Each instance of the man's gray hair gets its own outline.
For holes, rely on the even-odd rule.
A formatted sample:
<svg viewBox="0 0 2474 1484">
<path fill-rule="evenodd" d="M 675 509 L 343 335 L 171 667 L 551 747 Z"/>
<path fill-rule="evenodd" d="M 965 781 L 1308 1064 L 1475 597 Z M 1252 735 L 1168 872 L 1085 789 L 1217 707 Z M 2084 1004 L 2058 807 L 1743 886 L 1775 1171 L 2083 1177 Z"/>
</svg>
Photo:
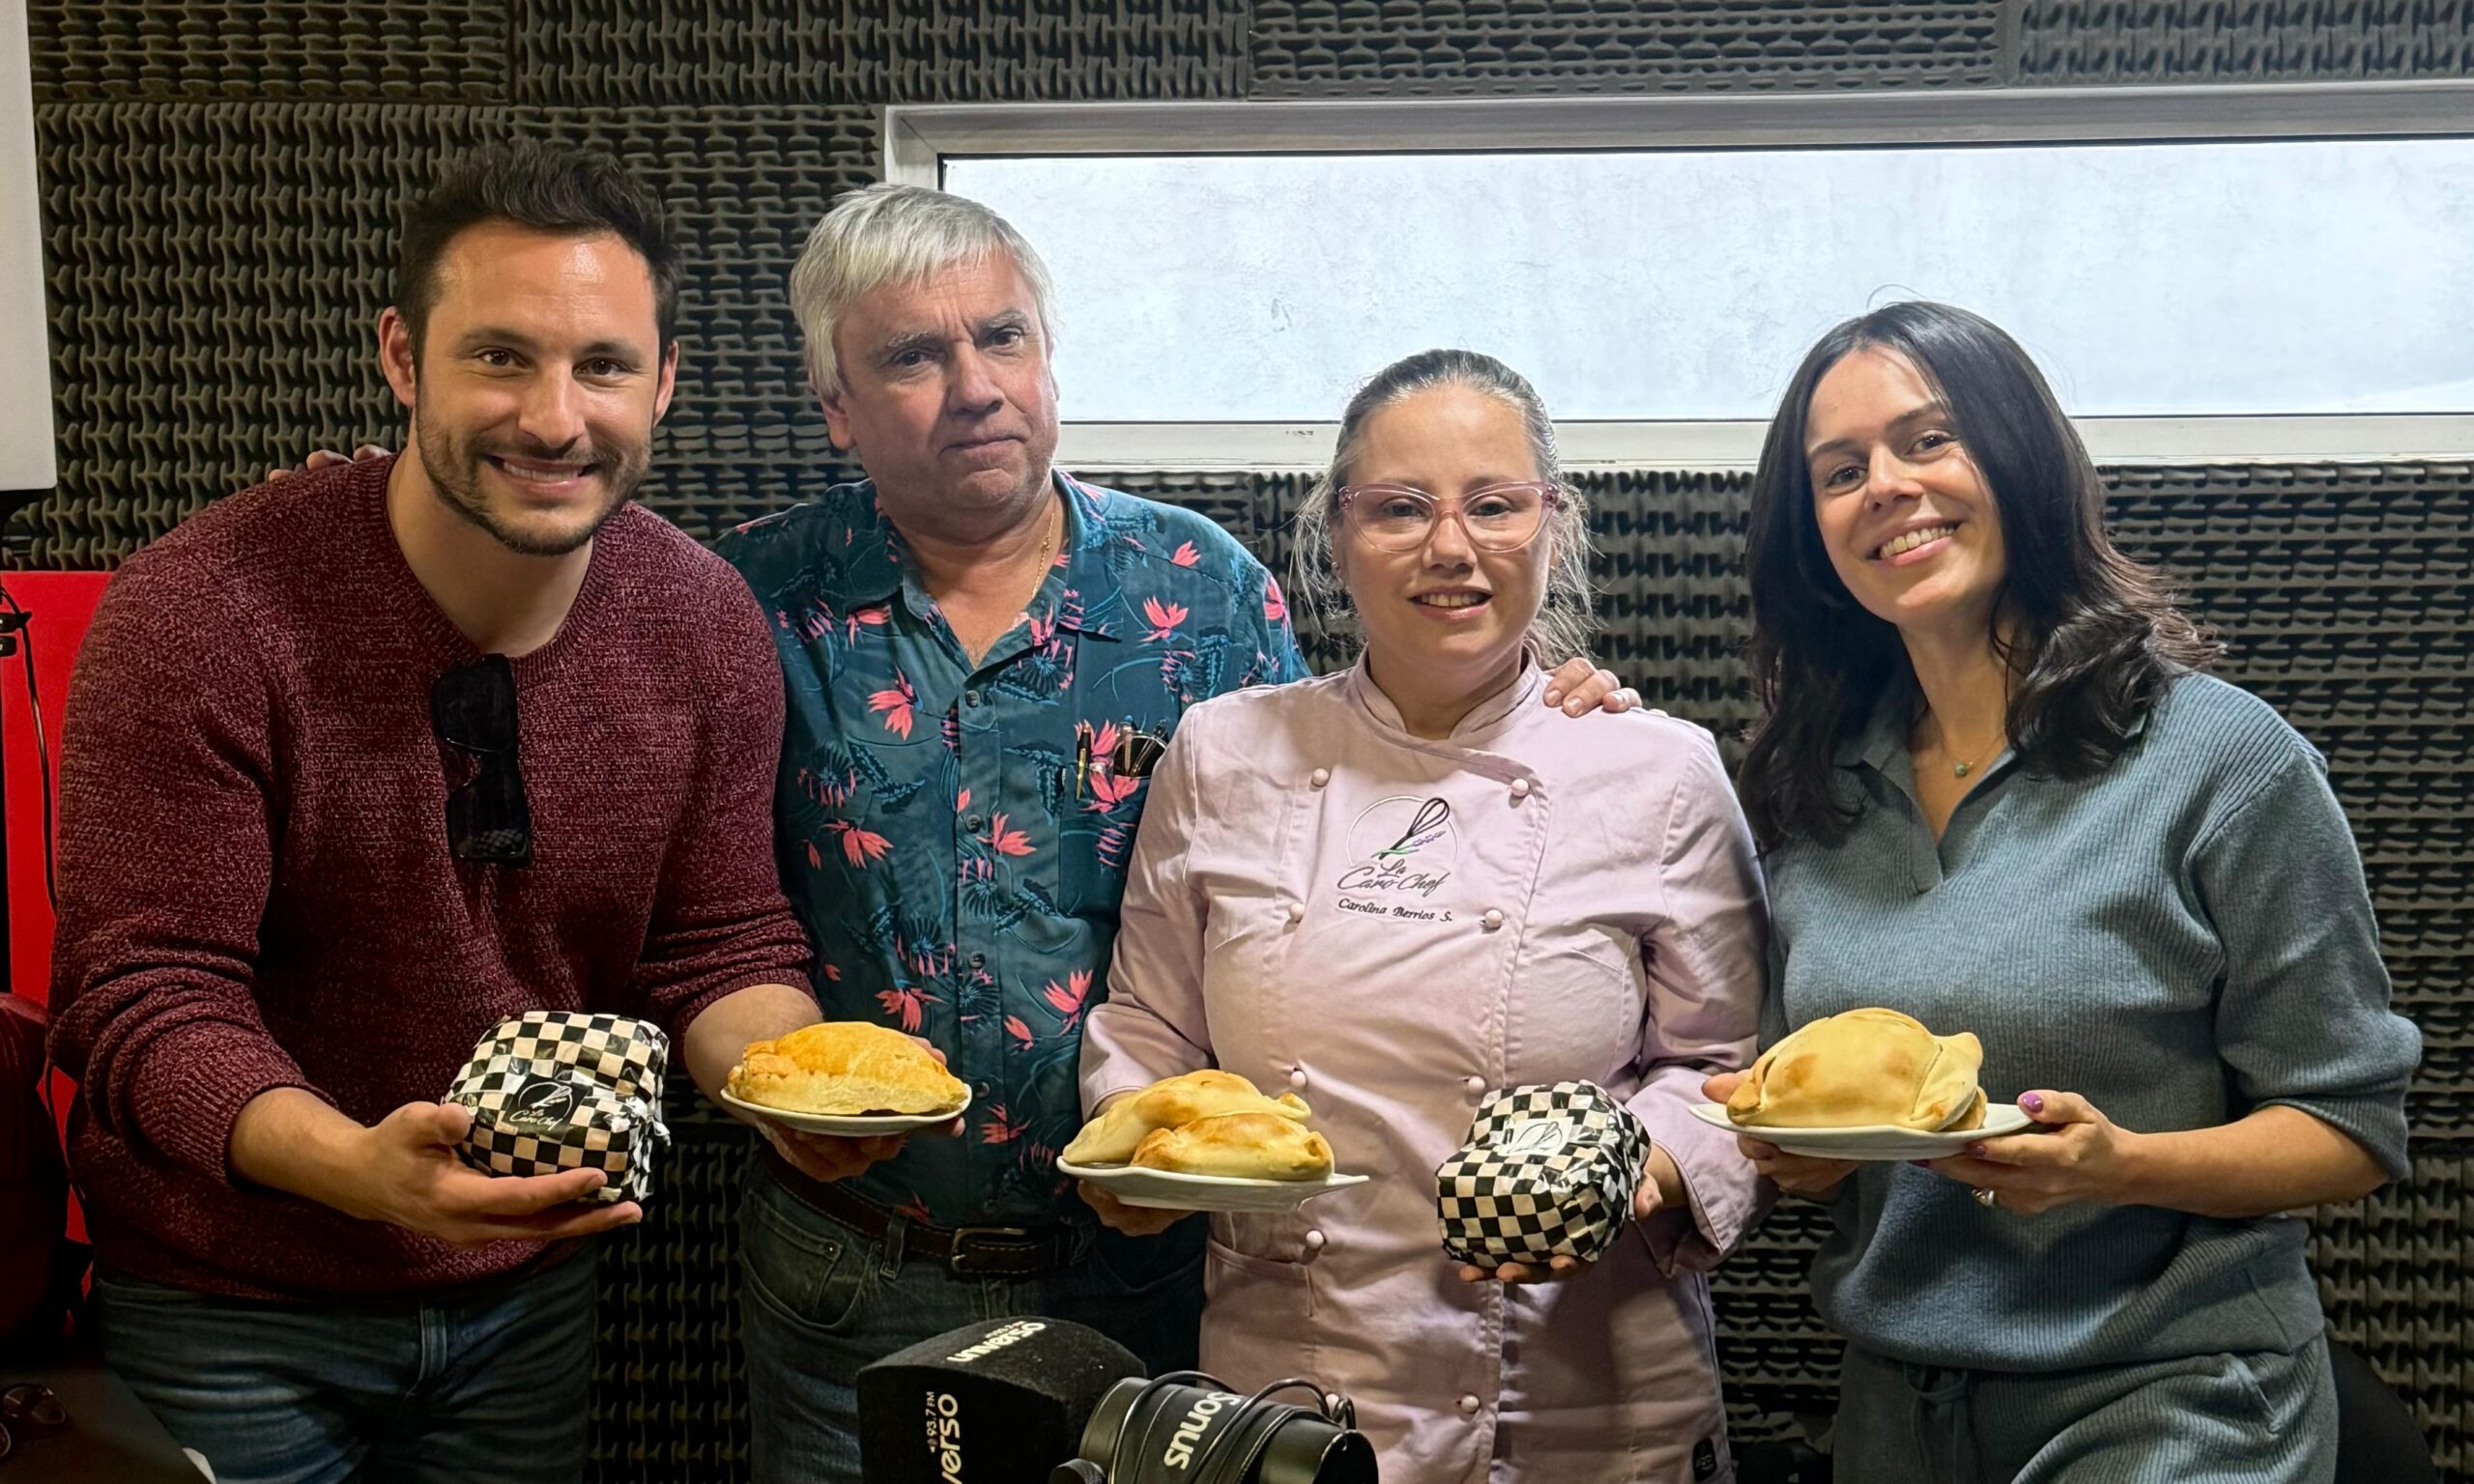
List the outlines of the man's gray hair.
<svg viewBox="0 0 2474 1484">
<path fill-rule="evenodd" d="M 1550 667 L 1583 653 L 1595 623 L 1591 566 L 1594 555 L 1586 500 L 1562 474 L 1552 421 L 1540 396 L 1524 377 L 1496 358 L 1469 350 L 1442 349 L 1411 355 L 1379 371 L 1357 391 L 1344 411 L 1332 461 L 1297 512 L 1290 589 L 1327 637 L 1345 633 L 1350 603 L 1338 572 L 1335 550 L 1341 520 L 1338 494 L 1352 478 L 1367 421 L 1376 413 L 1423 391 L 1453 385 L 1500 399 L 1519 414 L 1538 476 L 1557 488 L 1559 499 L 1539 538 L 1553 541 L 1553 555 L 1542 583 L 1541 606 L 1528 632 L 1528 644 L 1539 664 Z"/>
<path fill-rule="evenodd" d="M 833 343 L 834 327 L 855 300 L 887 284 L 914 284 L 948 267 L 1000 253 L 1011 260 L 1030 287 L 1043 345 L 1052 345 L 1055 327 L 1050 275 L 1032 246 L 999 215 L 978 201 L 923 186 L 882 182 L 844 195 L 814 229 L 789 277 L 789 298 L 803 334 L 807 368 L 820 394 L 839 392 L 841 377 Z"/>
</svg>

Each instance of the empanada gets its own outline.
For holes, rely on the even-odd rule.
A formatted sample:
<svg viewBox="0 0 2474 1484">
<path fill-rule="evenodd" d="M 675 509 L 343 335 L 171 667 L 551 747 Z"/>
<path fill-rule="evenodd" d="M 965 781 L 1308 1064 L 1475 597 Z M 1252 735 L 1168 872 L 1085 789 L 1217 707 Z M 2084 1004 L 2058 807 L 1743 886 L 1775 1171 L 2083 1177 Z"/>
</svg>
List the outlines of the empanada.
<svg viewBox="0 0 2474 1484">
<path fill-rule="evenodd" d="M 1241 1113 L 1262 1114 L 1301 1124 L 1310 1116 L 1309 1106 L 1291 1093 L 1266 1099 L 1250 1080 L 1241 1075 L 1214 1069 L 1206 1069 L 1160 1080 L 1142 1091 L 1115 1099 L 1100 1116 L 1089 1121 L 1063 1152 L 1063 1159 L 1082 1166 L 1127 1163 L 1147 1136 L 1157 1130 L 1174 1128 L 1199 1119 Z"/>
<path fill-rule="evenodd" d="M 1810 1127 L 1893 1126 L 1924 1131 L 1980 1127 L 1985 1110 L 1977 1080 L 1982 1061 L 1982 1045 L 1971 1032 L 1938 1037 L 1913 1017 L 1892 1010 L 1869 1007 L 1813 1021 L 1776 1042 L 1756 1061 L 1727 1102 L 1730 1121 L 1743 1127 Z"/>
<path fill-rule="evenodd" d="M 955 1077 L 920 1043 L 893 1029 L 862 1022 L 828 1022 L 807 1026 L 783 1037 L 750 1043 L 725 1084 L 732 1097 L 762 1106 L 821 1115 L 905 1114 L 925 1115 L 961 1109 L 969 1097 L 966 1085 Z"/>
<path fill-rule="evenodd" d="M 1241 1113 L 1200 1118 L 1177 1127 L 1153 1129 L 1142 1141 L 1130 1161 L 1134 1166 L 1186 1174 L 1290 1181 L 1322 1180 L 1334 1171 L 1334 1155 L 1325 1137 L 1281 1115 L 1260 1113 Z"/>
</svg>

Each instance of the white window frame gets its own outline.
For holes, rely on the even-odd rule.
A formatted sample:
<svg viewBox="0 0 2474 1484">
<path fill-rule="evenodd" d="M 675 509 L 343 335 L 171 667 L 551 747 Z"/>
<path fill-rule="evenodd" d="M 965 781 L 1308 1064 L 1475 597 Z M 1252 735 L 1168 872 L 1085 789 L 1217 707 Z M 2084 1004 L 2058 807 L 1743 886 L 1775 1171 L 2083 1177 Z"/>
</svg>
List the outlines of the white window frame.
<svg viewBox="0 0 2474 1484">
<path fill-rule="evenodd" d="M 1478 153 L 1820 146 L 2174 142 L 2474 135 L 2474 81 L 2434 81 L 2030 89 L 1774 96 L 890 105 L 882 111 L 883 171 L 886 180 L 940 186 L 947 157 L 1347 153 Z M 2461 460 L 2474 455 L 2474 414 L 2094 417 L 2076 419 L 2094 458 L 2105 465 L 2330 464 Z M 1059 462 L 1080 470 L 1278 471 L 1320 468 L 1335 439 L 1336 423 L 1067 421 L 1060 434 Z M 1557 425 L 1567 464 L 1576 469 L 1749 470 L 1756 462 L 1766 420 L 1566 420 Z"/>
</svg>

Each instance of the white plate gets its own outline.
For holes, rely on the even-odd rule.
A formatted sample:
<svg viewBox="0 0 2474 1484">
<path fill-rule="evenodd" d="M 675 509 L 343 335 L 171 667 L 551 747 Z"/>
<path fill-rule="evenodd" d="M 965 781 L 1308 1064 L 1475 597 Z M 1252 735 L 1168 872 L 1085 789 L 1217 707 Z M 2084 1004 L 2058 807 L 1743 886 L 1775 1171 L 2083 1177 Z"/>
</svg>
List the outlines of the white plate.
<svg viewBox="0 0 2474 1484">
<path fill-rule="evenodd" d="M 1081 1166 L 1059 1158 L 1059 1173 L 1102 1186 L 1124 1205 L 1156 1209 L 1260 1213 L 1289 1211 L 1313 1196 L 1366 1183 L 1368 1176 L 1335 1173 L 1321 1180 L 1291 1181 L 1194 1175 L 1125 1165 Z"/>
<path fill-rule="evenodd" d="M 724 1090 L 719 1099 L 725 1105 L 756 1118 L 804 1131 L 843 1137 L 867 1137 L 909 1132 L 945 1126 L 957 1117 L 970 1104 L 967 1091 L 962 1105 L 944 1112 L 921 1115 L 899 1114 L 825 1115 L 770 1107 L 735 1098 Z"/>
<path fill-rule="evenodd" d="M 1983 1126 L 1973 1129 L 1927 1131 L 1892 1126 L 1864 1126 L 1838 1127 L 1742 1127 L 1731 1121 L 1723 1105 L 1712 1102 L 1694 1105 L 1690 1111 L 1708 1125 L 1774 1145 L 1788 1154 L 1851 1161 L 1886 1161 L 1942 1157 L 1959 1153 L 1974 1141 L 2016 1133 L 2032 1127 L 2032 1120 L 2013 1103 L 1996 1103 L 1987 1108 Z"/>
</svg>

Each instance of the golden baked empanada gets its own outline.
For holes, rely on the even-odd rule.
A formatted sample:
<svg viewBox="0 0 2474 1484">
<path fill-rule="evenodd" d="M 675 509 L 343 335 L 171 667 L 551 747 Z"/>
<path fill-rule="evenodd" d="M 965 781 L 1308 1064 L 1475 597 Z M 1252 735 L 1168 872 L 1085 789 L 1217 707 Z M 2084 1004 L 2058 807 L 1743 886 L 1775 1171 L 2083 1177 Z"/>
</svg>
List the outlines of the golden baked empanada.
<svg viewBox="0 0 2474 1484">
<path fill-rule="evenodd" d="M 1063 1159 L 1082 1166 L 1127 1163 L 1150 1132 L 1173 1128 L 1199 1119 L 1241 1113 L 1263 1114 L 1302 1124 L 1311 1114 L 1308 1104 L 1290 1093 L 1276 1099 L 1265 1098 L 1250 1080 L 1241 1075 L 1214 1069 L 1206 1069 L 1156 1081 L 1151 1087 L 1114 1100 L 1100 1116 L 1089 1121 L 1063 1152 Z"/>
<path fill-rule="evenodd" d="M 1334 1155 L 1325 1137 L 1281 1115 L 1258 1113 L 1239 1113 L 1198 1119 L 1173 1128 L 1156 1128 L 1143 1139 L 1131 1159 L 1133 1166 L 1188 1174 L 1268 1180 L 1319 1180 L 1329 1176 L 1334 1169 Z"/>
<path fill-rule="evenodd" d="M 1892 1010 L 1869 1007 L 1813 1021 L 1776 1042 L 1756 1061 L 1727 1102 L 1730 1121 L 1744 1127 L 1836 1127 L 1887 1125 L 1922 1130 L 1980 1127 L 1984 1103 L 1977 1081 L 1982 1060 L 1982 1045 L 1971 1032 L 1937 1037 L 1913 1017 Z"/>
<path fill-rule="evenodd" d="M 967 1101 L 968 1089 L 917 1042 L 889 1028 L 861 1022 L 827 1022 L 804 1027 L 781 1038 L 749 1043 L 725 1084 L 732 1097 L 762 1106 L 821 1115 L 903 1114 L 923 1115 L 958 1110 Z"/>
</svg>

